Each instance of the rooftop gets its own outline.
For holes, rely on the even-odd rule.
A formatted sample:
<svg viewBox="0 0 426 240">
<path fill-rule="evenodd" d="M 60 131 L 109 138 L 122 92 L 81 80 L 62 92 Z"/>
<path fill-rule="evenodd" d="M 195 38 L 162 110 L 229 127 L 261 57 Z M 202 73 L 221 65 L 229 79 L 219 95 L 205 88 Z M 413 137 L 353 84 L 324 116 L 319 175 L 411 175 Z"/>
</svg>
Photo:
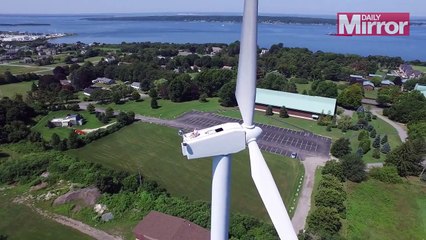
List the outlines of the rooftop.
<svg viewBox="0 0 426 240">
<path fill-rule="evenodd" d="M 321 113 L 334 115 L 336 106 L 336 99 L 323 97 L 304 95 L 292 93 L 271 90 L 258 88 L 256 90 L 256 103 L 266 105 L 276 106 L 277 107 L 284 106 L 287 108 L 302 111 L 316 113 L 321 114 Z"/>
<path fill-rule="evenodd" d="M 156 211 L 152 211 L 140 221 L 133 231 L 137 239 L 179 240 L 210 240 L 210 233 L 208 230 L 201 227 L 187 220 L 169 215 Z"/>
</svg>

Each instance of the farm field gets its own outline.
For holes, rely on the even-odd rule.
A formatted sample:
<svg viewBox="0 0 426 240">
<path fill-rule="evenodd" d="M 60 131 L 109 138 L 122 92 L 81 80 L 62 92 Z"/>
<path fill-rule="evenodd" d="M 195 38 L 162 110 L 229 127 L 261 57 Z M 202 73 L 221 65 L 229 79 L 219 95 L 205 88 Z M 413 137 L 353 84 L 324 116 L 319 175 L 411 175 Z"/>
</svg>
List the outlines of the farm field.
<svg viewBox="0 0 426 240">
<path fill-rule="evenodd" d="M 414 70 L 416 70 L 420 71 L 424 73 L 426 73 L 426 66 L 416 66 L 414 65 L 412 66 Z"/>
<path fill-rule="evenodd" d="M 57 239 L 70 240 L 87 240 L 91 238 L 77 231 L 50 220 L 39 215 L 28 207 L 24 205 L 13 203 L 13 199 L 23 190 L 17 189 L 12 189 L 10 190 L 0 191 L 0 220 L 0 234 L 7 235 L 9 239 L 23 239 L 46 240 L 50 239 L 53 240 Z"/>
<path fill-rule="evenodd" d="M 227 109 L 221 106 L 218 102 L 218 98 L 209 98 L 207 103 L 203 103 L 197 100 L 188 102 L 178 103 L 171 102 L 170 100 L 157 100 L 160 108 L 156 109 L 152 109 L 150 104 L 151 100 L 149 98 L 139 102 L 131 101 L 124 104 L 108 104 L 96 105 L 99 107 L 105 109 L 108 107 L 111 107 L 115 110 L 119 110 L 127 112 L 132 111 L 136 113 L 141 115 L 154 117 L 166 119 L 172 119 L 177 117 L 189 111 L 194 110 L 209 112 L 214 112 L 220 110 Z"/>
<path fill-rule="evenodd" d="M 86 111 L 77 111 L 79 112 L 65 110 L 61 111 L 51 112 L 47 115 L 42 118 L 32 129 L 33 130 L 41 133 L 43 138 L 49 141 L 53 133 L 55 133 L 59 135 L 61 139 L 68 138 L 71 131 L 71 128 L 58 127 L 50 129 L 47 127 L 47 123 L 54 118 L 60 118 L 65 117 L 69 114 L 73 114 L 77 113 L 83 116 L 86 121 L 86 123 L 81 126 L 75 126 L 72 128 L 81 129 L 89 129 L 98 128 L 104 126 L 96 117 L 95 115 L 90 113 Z"/>
<path fill-rule="evenodd" d="M 211 179 L 212 163 L 211 159 L 188 160 L 182 156 L 180 148 L 181 139 L 177 134 L 176 129 L 145 123 L 136 123 L 119 131 L 76 150 L 70 150 L 69 153 L 83 160 L 99 163 L 111 168 L 125 170 L 133 172 L 140 172 L 149 179 L 155 180 L 173 195 L 180 196 L 185 196 L 192 200 L 199 200 L 210 201 L 211 195 Z M 248 150 L 233 156 L 232 193 L 231 203 L 233 211 L 245 213 L 269 221 L 266 211 L 251 179 L 248 154 Z M 298 161 L 269 153 L 264 153 L 287 206 L 294 200 L 298 181 L 303 174 L 303 167 Z"/>
<path fill-rule="evenodd" d="M 46 70 L 46 68 L 34 66 L 28 66 L 24 65 L 22 66 L 12 65 L 14 66 L 9 65 L 5 65 L 1 64 L 0 67 L 0 75 L 6 73 L 4 72 L 9 71 L 13 74 L 21 74 L 33 72 L 38 71 Z"/>
<path fill-rule="evenodd" d="M 29 92 L 31 89 L 32 82 L 21 82 L 19 83 L 14 83 L 10 84 L 0 85 L 0 98 L 7 97 L 12 98 L 17 94 L 19 94 L 25 96 L 28 90 Z"/>
<path fill-rule="evenodd" d="M 347 183 L 348 198 L 347 203 L 347 219 L 342 230 L 343 237 L 348 239 L 423 239 L 426 235 L 426 185 L 419 182 L 419 178 L 412 178 L 406 183 L 393 185 L 371 180 L 359 184 L 353 183 Z"/>
</svg>

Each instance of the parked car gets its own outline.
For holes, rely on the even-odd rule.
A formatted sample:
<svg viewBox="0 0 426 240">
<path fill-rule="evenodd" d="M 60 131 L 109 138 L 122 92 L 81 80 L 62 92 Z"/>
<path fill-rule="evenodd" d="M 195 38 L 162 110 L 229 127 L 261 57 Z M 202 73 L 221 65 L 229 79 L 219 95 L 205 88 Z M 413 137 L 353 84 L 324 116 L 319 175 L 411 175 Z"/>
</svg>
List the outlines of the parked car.
<svg viewBox="0 0 426 240">
<path fill-rule="evenodd" d="M 292 152 L 291 154 L 291 158 L 295 159 L 296 157 L 297 159 L 297 153 L 296 152 Z"/>
</svg>

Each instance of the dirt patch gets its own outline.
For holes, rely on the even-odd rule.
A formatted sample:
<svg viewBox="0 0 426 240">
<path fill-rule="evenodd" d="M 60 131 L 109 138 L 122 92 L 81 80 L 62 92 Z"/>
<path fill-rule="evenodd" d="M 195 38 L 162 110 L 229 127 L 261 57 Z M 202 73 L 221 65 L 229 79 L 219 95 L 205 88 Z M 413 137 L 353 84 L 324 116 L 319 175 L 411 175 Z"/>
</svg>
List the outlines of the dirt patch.
<svg viewBox="0 0 426 240">
<path fill-rule="evenodd" d="M 69 192 L 59 197 L 54 201 L 53 205 L 59 205 L 75 201 L 77 201 L 89 206 L 94 206 L 101 195 L 101 193 L 97 188 L 91 187 L 93 188 L 85 188 L 80 190 Z"/>
</svg>

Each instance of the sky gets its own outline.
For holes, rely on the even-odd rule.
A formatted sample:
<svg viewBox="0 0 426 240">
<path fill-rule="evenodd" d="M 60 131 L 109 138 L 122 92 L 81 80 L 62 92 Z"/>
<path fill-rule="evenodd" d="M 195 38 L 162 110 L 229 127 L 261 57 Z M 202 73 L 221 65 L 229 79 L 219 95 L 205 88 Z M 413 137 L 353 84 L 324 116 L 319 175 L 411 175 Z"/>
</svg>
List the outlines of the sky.
<svg viewBox="0 0 426 240">
<path fill-rule="evenodd" d="M 243 0 L 36 0 L 1 0 L 0 14 L 76 14 L 99 13 L 194 13 L 204 12 L 221 13 L 225 12 L 236 13 L 242 13 Z M 290 0 L 259 0 L 259 9 L 260 13 L 281 14 L 324 15 L 334 15 L 338 12 L 353 12 L 357 11 L 364 12 L 410 12 L 412 16 L 426 16 L 426 0 Z"/>
</svg>

